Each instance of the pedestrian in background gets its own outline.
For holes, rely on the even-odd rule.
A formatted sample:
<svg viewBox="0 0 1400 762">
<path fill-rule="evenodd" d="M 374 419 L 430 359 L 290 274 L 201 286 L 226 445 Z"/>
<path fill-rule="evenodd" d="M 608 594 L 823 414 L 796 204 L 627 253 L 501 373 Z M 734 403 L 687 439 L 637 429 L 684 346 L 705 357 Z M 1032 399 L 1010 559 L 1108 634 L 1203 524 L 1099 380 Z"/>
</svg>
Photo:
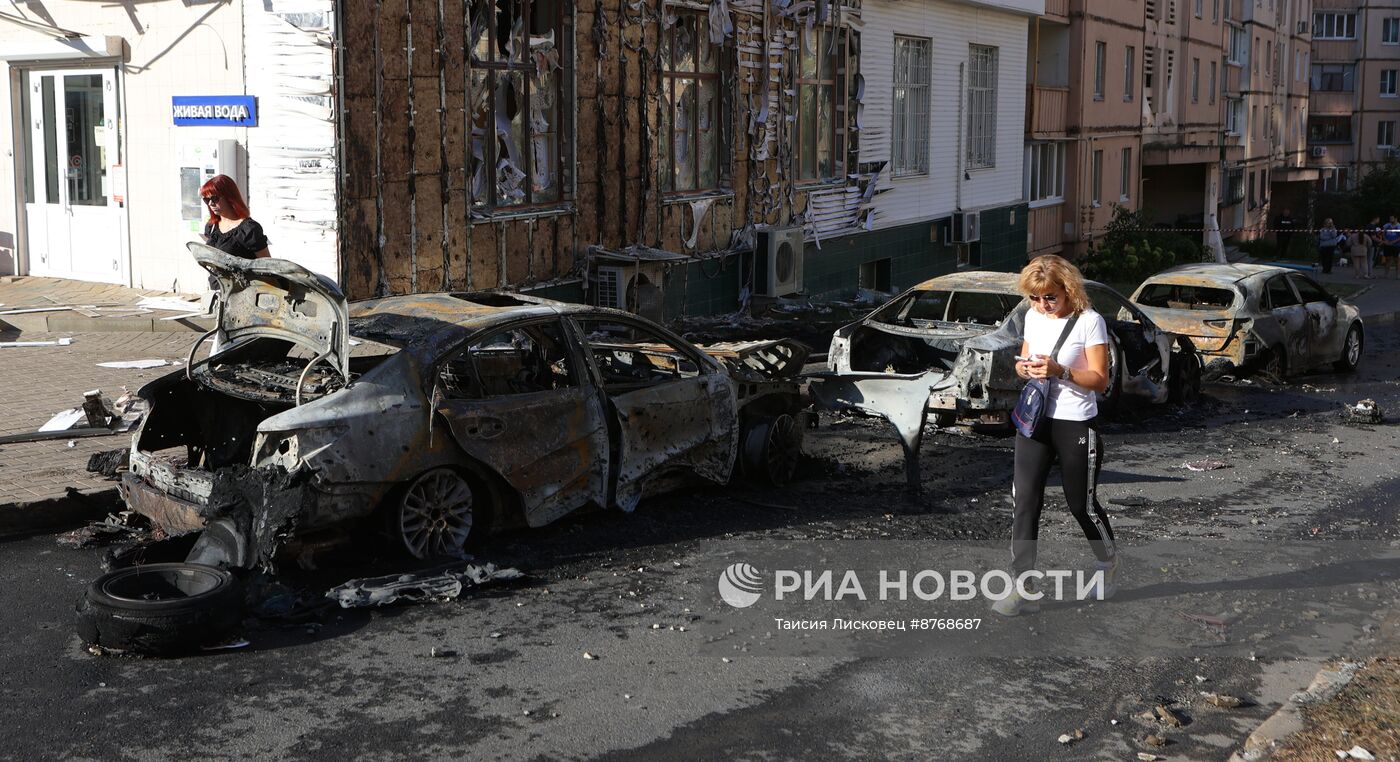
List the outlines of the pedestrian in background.
<svg viewBox="0 0 1400 762">
<path fill-rule="evenodd" d="M 1050 379 L 1050 390 L 1044 418 L 1031 439 L 1018 432 L 1015 438 L 1013 493 L 1012 566 L 1015 579 L 1036 568 L 1039 523 L 1050 467 L 1059 462 L 1065 500 L 1089 542 L 1097 560 L 1095 571 L 1103 573 L 1103 589 L 1094 592 L 1108 599 L 1116 590 L 1119 558 L 1106 512 L 1097 499 L 1096 484 L 1102 465 L 1103 452 L 1096 424 L 1097 394 L 1107 390 L 1109 348 L 1105 319 L 1093 310 L 1085 290 L 1083 276 L 1073 264 L 1056 255 L 1043 255 L 1032 260 L 1021 272 L 1018 289 L 1033 304 L 1025 317 L 1024 336 L 1016 372 L 1023 379 Z M 1015 590 L 992 606 L 994 612 L 1008 617 L 1038 610 L 1040 604 Z"/>
<path fill-rule="evenodd" d="M 1290 209 L 1285 209 L 1276 222 L 1277 256 L 1286 260 L 1297 223 L 1292 214 Z"/>
<path fill-rule="evenodd" d="M 1371 280 L 1371 237 L 1366 230 L 1354 230 L 1346 239 L 1351 242 L 1351 276 L 1363 280 Z"/>
<path fill-rule="evenodd" d="M 270 257 L 269 243 L 260 224 L 251 218 L 249 209 L 235 181 L 226 175 L 215 175 L 201 187 L 200 194 L 209 211 L 209 217 L 203 232 L 205 243 L 232 256 L 247 259 Z"/>
<path fill-rule="evenodd" d="M 1380 278 L 1385 279 L 1387 270 L 1393 267 L 1396 271 L 1396 277 L 1400 279 L 1400 223 L 1395 215 L 1391 215 L 1388 222 L 1382 228 Z"/>
<path fill-rule="evenodd" d="M 1337 249 L 1345 240 L 1345 236 L 1337 230 L 1331 218 L 1324 219 L 1323 227 L 1318 231 L 1318 243 L 1317 254 L 1322 273 L 1327 274 L 1331 273 Z"/>
<path fill-rule="evenodd" d="M 1354 271 L 1357 276 L 1363 279 L 1372 279 L 1372 267 L 1378 256 L 1381 237 L 1381 224 L 1379 216 L 1375 216 L 1370 221 L 1355 238 L 1360 249 L 1358 253 L 1357 247 L 1353 247 L 1353 253 L 1357 259 Z"/>
</svg>

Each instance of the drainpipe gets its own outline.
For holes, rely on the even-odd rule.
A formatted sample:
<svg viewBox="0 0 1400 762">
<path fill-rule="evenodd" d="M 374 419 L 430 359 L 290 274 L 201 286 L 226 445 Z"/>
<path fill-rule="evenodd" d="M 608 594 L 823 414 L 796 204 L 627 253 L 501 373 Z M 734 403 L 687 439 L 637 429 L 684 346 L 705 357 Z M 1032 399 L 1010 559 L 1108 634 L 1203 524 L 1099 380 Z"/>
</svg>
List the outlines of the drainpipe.
<svg viewBox="0 0 1400 762">
<path fill-rule="evenodd" d="M 964 144 L 963 146 L 965 125 L 964 115 L 965 103 L 965 62 L 961 62 L 958 68 L 958 125 L 955 131 L 957 136 L 956 146 L 957 154 L 955 165 L 957 169 L 955 181 L 955 210 L 962 211 L 962 186 L 965 167 Z"/>
</svg>

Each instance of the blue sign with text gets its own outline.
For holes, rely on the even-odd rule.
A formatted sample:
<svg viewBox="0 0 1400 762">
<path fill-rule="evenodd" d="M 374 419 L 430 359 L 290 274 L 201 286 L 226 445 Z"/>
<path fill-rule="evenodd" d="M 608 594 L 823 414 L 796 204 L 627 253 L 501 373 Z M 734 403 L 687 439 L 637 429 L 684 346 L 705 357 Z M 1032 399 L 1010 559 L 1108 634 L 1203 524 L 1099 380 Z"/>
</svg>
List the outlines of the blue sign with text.
<svg viewBox="0 0 1400 762">
<path fill-rule="evenodd" d="M 258 119 L 255 96 L 239 95 L 229 96 L 172 96 L 172 117 L 175 126 L 239 126 L 250 127 L 257 126 Z"/>
</svg>

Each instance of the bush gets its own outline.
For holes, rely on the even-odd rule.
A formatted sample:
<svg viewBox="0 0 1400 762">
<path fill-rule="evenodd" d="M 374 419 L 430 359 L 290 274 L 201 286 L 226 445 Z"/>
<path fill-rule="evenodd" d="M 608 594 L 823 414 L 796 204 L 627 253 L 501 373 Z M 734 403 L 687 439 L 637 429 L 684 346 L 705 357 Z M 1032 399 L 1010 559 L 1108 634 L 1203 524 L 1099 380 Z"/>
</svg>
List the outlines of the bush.
<svg viewBox="0 0 1400 762">
<path fill-rule="evenodd" d="M 1093 246 L 1085 257 L 1077 264 L 1086 277 L 1103 282 L 1136 283 L 1155 273 L 1178 264 L 1206 261 L 1209 257 L 1207 249 L 1198 241 L 1187 235 L 1151 229 L 1144 212 L 1117 207 L 1104 237 Z"/>
<path fill-rule="evenodd" d="M 1240 243 L 1238 247 L 1241 252 L 1256 259 L 1266 260 L 1273 259 L 1279 256 L 1276 244 L 1272 241 L 1263 238 L 1259 238 Z"/>
</svg>

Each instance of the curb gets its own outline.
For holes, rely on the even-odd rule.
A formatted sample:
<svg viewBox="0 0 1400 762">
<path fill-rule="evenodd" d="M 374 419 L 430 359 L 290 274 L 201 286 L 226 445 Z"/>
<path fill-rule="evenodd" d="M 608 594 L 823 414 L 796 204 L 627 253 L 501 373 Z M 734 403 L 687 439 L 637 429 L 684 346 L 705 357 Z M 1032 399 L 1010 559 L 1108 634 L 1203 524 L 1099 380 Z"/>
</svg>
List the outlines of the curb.
<svg viewBox="0 0 1400 762">
<path fill-rule="evenodd" d="M 1302 713 L 1304 707 L 1324 702 L 1332 698 L 1350 683 L 1356 672 L 1360 670 L 1364 663 L 1339 660 L 1330 663 L 1319 670 L 1307 688 L 1289 697 L 1280 708 L 1255 729 L 1246 739 L 1241 750 L 1234 752 L 1229 758 L 1229 762 L 1259 762 L 1267 759 L 1292 736 L 1304 728 Z"/>
<path fill-rule="evenodd" d="M 0 538 L 58 530 L 79 526 L 89 521 L 100 520 L 118 505 L 120 500 L 117 488 L 113 487 L 90 492 L 83 492 L 70 487 L 64 496 L 0 505 Z"/>
</svg>

